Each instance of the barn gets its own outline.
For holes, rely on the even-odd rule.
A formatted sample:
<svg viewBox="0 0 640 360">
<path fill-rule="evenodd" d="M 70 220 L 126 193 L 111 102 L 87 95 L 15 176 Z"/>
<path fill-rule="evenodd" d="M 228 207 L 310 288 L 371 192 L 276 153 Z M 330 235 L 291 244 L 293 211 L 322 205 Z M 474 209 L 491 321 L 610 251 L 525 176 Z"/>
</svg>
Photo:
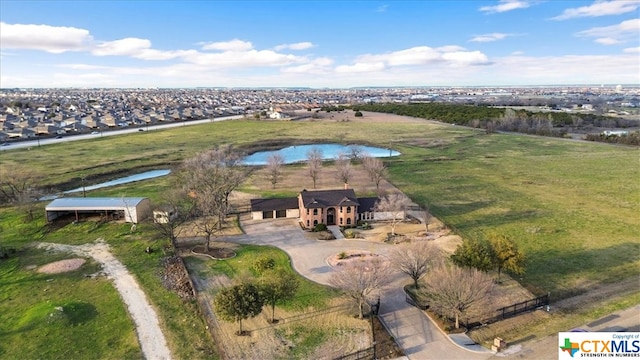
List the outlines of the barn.
<svg viewBox="0 0 640 360">
<path fill-rule="evenodd" d="M 53 200 L 45 209 L 47 222 L 51 222 L 60 217 L 65 217 L 70 215 L 75 216 L 75 220 L 79 220 L 82 216 L 95 215 L 103 216 L 108 219 L 121 220 L 132 223 L 137 223 L 146 218 L 151 214 L 151 208 L 149 198 L 135 197 L 109 198 L 97 197 L 80 198 L 75 197 L 61 198 Z"/>
</svg>

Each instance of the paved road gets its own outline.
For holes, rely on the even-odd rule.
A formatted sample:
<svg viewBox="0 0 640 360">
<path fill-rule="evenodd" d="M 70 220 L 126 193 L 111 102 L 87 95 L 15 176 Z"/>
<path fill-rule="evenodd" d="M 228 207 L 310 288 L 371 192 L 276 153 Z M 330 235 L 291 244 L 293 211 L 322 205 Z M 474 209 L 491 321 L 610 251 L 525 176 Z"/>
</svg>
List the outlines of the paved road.
<svg viewBox="0 0 640 360">
<path fill-rule="evenodd" d="M 245 244 L 269 245 L 277 247 L 288 253 L 291 259 L 294 269 L 303 276 L 322 284 L 328 284 L 333 270 L 327 262 L 327 258 L 343 251 L 354 250 L 365 250 L 380 254 L 387 254 L 392 246 L 386 244 L 360 240 L 343 240 L 323 241 L 313 240 L 307 237 L 294 220 L 282 219 L 266 222 L 246 221 L 242 225 L 246 235 L 230 236 L 220 240 Z M 406 303 L 402 287 L 409 279 L 399 275 L 391 286 L 382 294 L 380 317 L 409 359 L 488 359 L 492 353 L 479 353 L 466 350 L 454 344 L 445 334 L 440 331 L 422 311 Z"/>
<path fill-rule="evenodd" d="M 124 128 L 116 130 L 100 131 L 98 134 L 64 135 L 60 138 L 45 138 L 37 140 L 19 141 L 2 143 L 7 145 L 0 146 L 0 151 L 24 148 L 30 148 L 71 141 L 77 141 L 81 140 L 94 139 L 99 137 L 114 136 L 147 131 L 160 130 L 171 128 L 195 125 L 207 123 L 224 121 L 228 120 L 241 119 L 245 117 L 244 115 L 236 115 L 232 116 L 222 117 L 211 119 L 196 120 L 162 124 L 140 127 Z"/>
</svg>

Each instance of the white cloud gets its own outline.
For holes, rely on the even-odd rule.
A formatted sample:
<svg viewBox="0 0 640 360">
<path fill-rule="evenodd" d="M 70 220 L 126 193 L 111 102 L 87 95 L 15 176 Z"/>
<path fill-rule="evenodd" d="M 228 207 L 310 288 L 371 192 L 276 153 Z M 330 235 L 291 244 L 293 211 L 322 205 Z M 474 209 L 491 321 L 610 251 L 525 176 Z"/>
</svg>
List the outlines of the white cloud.
<svg viewBox="0 0 640 360">
<path fill-rule="evenodd" d="M 132 38 L 125 38 L 123 39 L 100 43 L 92 50 L 92 54 L 98 56 L 134 56 L 144 50 L 151 48 L 151 43 L 148 39 Z"/>
<path fill-rule="evenodd" d="M 512 36 L 511 34 L 499 33 L 489 33 L 491 34 L 486 34 L 478 35 L 469 40 L 469 41 L 474 42 L 491 42 L 504 39 L 507 37 Z"/>
<path fill-rule="evenodd" d="M 282 54 L 269 50 L 249 50 L 251 51 L 235 52 L 211 53 L 196 53 L 185 56 L 182 59 L 187 62 L 205 66 L 216 67 L 240 67 L 263 66 L 281 66 L 304 62 L 306 58 L 292 55 Z"/>
<path fill-rule="evenodd" d="M 105 66 L 98 65 L 84 64 L 74 63 L 70 63 L 72 64 L 58 64 L 53 66 L 60 68 L 64 68 L 76 70 L 96 70 L 109 69 L 109 67 Z"/>
<path fill-rule="evenodd" d="M 4 22 L 0 22 L 0 48 L 5 49 L 27 49 L 38 50 L 56 54 L 71 51 L 84 51 L 92 43 L 93 39 L 88 30 L 71 27 L 58 27 L 46 25 L 22 24 L 8 24 Z"/>
<path fill-rule="evenodd" d="M 479 11 L 483 12 L 487 14 L 498 13 L 506 12 L 518 9 L 528 8 L 532 5 L 532 1 L 520 0 L 500 0 L 498 5 L 490 6 L 484 6 L 479 8 Z"/>
<path fill-rule="evenodd" d="M 338 73 L 361 73 L 376 72 L 381 71 L 385 69 L 385 64 L 382 62 L 370 62 L 366 63 L 356 63 L 352 65 L 340 65 L 334 70 Z"/>
<path fill-rule="evenodd" d="M 386 5 L 382 5 L 378 7 L 374 10 L 375 12 L 380 13 L 386 12 L 387 8 L 388 10 L 388 5 L 384 4 Z"/>
<path fill-rule="evenodd" d="M 618 15 L 634 11 L 640 7 L 640 1 L 636 0 L 615 0 L 611 1 L 603 0 L 597 0 L 591 5 L 574 8 L 565 9 L 561 15 L 552 18 L 552 20 L 562 20 L 585 17 L 595 17 L 611 15 Z"/>
<path fill-rule="evenodd" d="M 640 47 L 634 47 L 630 48 L 627 48 L 623 49 L 623 52 L 626 53 L 632 53 L 632 54 L 636 53 L 640 53 Z"/>
<path fill-rule="evenodd" d="M 229 41 L 223 42 L 219 42 L 207 43 L 202 46 L 202 50 L 214 50 L 236 52 L 253 50 L 253 44 L 250 42 L 237 39 L 234 39 Z"/>
<path fill-rule="evenodd" d="M 314 44 L 310 42 L 298 42 L 300 43 L 284 44 L 278 45 L 274 47 L 274 50 L 279 51 L 287 49 L 294 50 L 303 50 L 308 49 L 314 47 Z"/>
<path fill-rule="evenodd" d="M 459 46 L 451 45 L 437 48 L 433 48 L 426 46 L 421 46 L 393 52 L 382 54 L 368 54 L 362 55 L 356 58 L 353 65 L 343 65 L 336 68 L 337 72 L 346 72 L 350 71 L 357 72 L 367 71 L 368 68 L 375 69 L 382 69 L 407 66 L 409 67 L 430 66 L 438 64 L 455 66 L 466 65 L 484 65 L 489 63 L 487 56 L 479 51 L 468 51 Z"/>
<path fill-rule="evenodd" d="M 453 65 L 459 66 L 462 65 L 484 65 L 490 63 L 488 57 L 484 54 L 479 51 L 468 51 L 464 52 L 455 52 L 445 53 L 442 55 L 443 59 L 449 61 Z"/>
<path fill-rule="evenodd" d="M 618 40 L 613 38 L 607 37 L 603 37 L 605 38 L 599 38 L 595 40 L 595 42 L 604 45 L 613 45 L 618 44 L 621 42 Z"/>
<path fill-rule="evenodd" d="M 576 35 L 582 37 L 591 37 L 596 38 L 596 42 L 607 45 L 624 42 L 633 39 L 637 39 L 637 36 L 640 31 L 640 18 L 637 19 L 627 20 L 615 25 L 603 27 L 597 27 L 578 32 Z"/>
<path fill-rule="evenodd" d="M 436 51 L 443 52 L 448 52 L 463 51 L 467 50 L 465 48 L 457 45 L 448 45 L 444 46 L 435 48 Z"/>
<path fill-rule="evenodd" d="M 295 66 L 281 68 L 281 72 L 286 73 L 298 73 L 317 74 L 330 72 L 331 70 L 330 66 L 335 62 L 329 58 L 324 57 L 322 58 L 318 58 L 306 64 Z"/>
</svg>

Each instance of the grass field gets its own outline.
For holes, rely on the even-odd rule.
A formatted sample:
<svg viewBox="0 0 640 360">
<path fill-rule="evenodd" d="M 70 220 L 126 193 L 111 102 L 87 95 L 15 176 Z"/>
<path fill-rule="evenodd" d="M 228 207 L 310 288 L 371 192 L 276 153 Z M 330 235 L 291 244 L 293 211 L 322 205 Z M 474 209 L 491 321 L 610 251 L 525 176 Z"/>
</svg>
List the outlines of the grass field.
<svg viewBox="0 0 640 360">
<path fill-rule="evenodd" d="M 230 143 L 246 151 L 290 143 L 329 142 L 356 143 L 393 148 L 401 152 L 401 156 L 384 160 L 390 171 L 389 180 L 419 204 L 428 204 L 432 213 L 464 238 L 481 238 L 489 230 L 506 234 L 517 242 L 528 258 L 526 274 L 519 280 L 536 294 L 550 292 L 554 301 L 586 291 L 589 287 L 640 276 L 640 150 L 635 148 L 508 134 L 485 135 L 472 129 L 386 115 L 365 113 L 365 117 L 357 120 L 350 113 L 350 121 L 325 120 L 301 122 L 257 121 L 231 121 L 60 144 L 25 150 L 13 150 L 0 153 L 0 169 L 8 169 L 16 164 L 27 164 L 46 175 L 43 184 L 61 189 L 77 187 L 82 176 L 86 176 L 89 182 L 97 182 L 148 169 L 174 167 L 185 157 L 218 144 Z M 104 237 L 111 244 L 116 254 L 138 278 L 154 305 L 160 308 L 163 325 L 170 330 L 168 336 L 172 350 L 181 349 L 180 357 L 206 358 L 208 350 L 196 350 L 185 344 L 206 342 L 202 323 L 195 313 L 194 304 L 185 304 L 162 288 L 157 279 L 159 254 L 141 256 L 147 244 L 162 247 L 153 230 L 140 225 L 137 234 L 129 235 L 128 226 L 82 224 L 47 232 L 41 215 L 33 222 L 24 224 L 17 210 L 3 207 L 0 211 L 0 245 L 18 247 L 35 240 L 78 244 Z M 171 184 L 169 177 L 92 192 L 91 196 L 147 196 L 154 200 Z M 13 293 L 17 298 L 28 297 L 30 283 L 16 281 L 25 275 L 1 259 L 4 280 L 17 286 Z M 82 298 L 83 293 L 71 289 L 67 299 Z M 1 332 L 16 332 L 18 327 L 14 326 Z M 119 351 L 126 353 L 131 350 L 125 345 Z M 256 195 L 262 195 L 262 191 L 254 188 Z M 45 284 L 42 279 L 33 284 Z M 28 307 L 18 309 L 24 313 Z"/>
<path fill-rule="evenodd" d="M 216 352 L 194 302 L 181 300 L 177 295 L 165 289 L 160 283 L 160 259 L 165 256 L 163 249 L 169 242 L 159 238 L 150 224 L 141 224 L 135 233 L 130 234 L 130 225 L 89 221 L 69 225 L 52 230 L 44 224 L 43 209 L 33 222 L 25 223 L 21 214 L 10 208 L 2 208 L 0 212 L 2 225 L 0 245 L 19 251 L 0 261 L 0 311 L 3 320 L 0 324 L 0 358 L 95 359 L 129 359 L 142 357 L 133 323 L 111 281 L 103 277 L 89 278 L 84 276 L 98 271 L 98 265 L 88 263 L 75 272 L 51 275 L 37 273 L 28 266 L 38 266 L 72 256 L 67 254 L 49 253 L 26 246 L 32 241 L 40 241 L 71 244 L 82 244 L 101 238 L 107 240 L 115 256 L 134 274 L 150 301 L 156 308 L 169 345 L 176 358 L 202 359 L 217 358 Z M 157 250 L 150 254 L 143 252 L 148 245 Z M 64 311 L 59 313 L 55 307 L 63 307 Z"/>
</svg>

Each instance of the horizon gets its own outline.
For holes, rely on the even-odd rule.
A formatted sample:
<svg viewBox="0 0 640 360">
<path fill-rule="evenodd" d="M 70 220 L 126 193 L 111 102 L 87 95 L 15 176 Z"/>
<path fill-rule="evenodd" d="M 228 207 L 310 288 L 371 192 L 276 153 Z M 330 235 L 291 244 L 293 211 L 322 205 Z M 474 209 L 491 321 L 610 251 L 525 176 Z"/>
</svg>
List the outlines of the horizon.
<svg viewBox="0 0 640 360">
<path fill-rule="evenodd" d="M 267 88 L 350 89 L 358 88 L 531 87 L 588 86 L 634 86 L 640 84 L 640 0 L 543 1 L 537 0 L 443 1 L 340 1 L 330 2 L 308 1 L 127 1 L 36 1 L 2 0 L 0 6 L 0 89 L 110 88 L 114 89 Z"/>
</svg>

